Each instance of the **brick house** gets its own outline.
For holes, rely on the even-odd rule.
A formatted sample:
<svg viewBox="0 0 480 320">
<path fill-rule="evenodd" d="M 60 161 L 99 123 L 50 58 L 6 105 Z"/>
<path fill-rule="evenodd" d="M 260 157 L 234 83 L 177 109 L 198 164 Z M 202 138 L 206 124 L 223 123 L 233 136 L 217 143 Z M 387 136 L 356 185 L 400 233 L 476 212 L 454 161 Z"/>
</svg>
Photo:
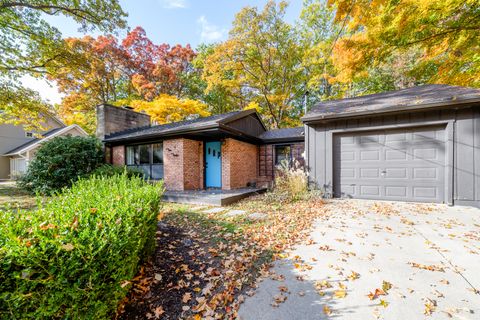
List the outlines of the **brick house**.
<svg viewBox="0 0 480 320">
<path fill-rule="evenodd" d="M 262 187 L 271 185 L 274 179 L 275 167 L 283 160 L 295 160 L 304 165 L 304 127 L 273 130 L 267 130 L 255 110 L 238 111 L 207 117 L 161 125 L 152 125 L 148 115 L 136 112 L 127 107 L 121 108 L 104 104 L 97 107 L 97 135 L 105 144 L 106 161 L 115 165 L 124 165 L 141 169 L 148 178 L 155 180 L 163 179 L 167 190 L 176 191 L 209 189 L 213 188 L 228 190 L 250 187 Z"/>
</svg>

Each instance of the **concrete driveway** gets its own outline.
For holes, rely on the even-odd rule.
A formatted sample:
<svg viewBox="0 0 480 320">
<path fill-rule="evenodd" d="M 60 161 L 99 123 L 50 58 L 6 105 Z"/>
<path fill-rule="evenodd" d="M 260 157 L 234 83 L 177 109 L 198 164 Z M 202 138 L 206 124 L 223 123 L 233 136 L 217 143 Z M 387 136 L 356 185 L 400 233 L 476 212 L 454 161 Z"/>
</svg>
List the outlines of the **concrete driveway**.
<svg viewBox="0 0 480 320">
<path fill-rule="evenodd" d="M 480 209 L 465 207 L 450 207 L 439 205 L 352 200 L 333 200 L 328 203 L 328 214 L 316 221 L 309 241 L 295 248 L 285 259 L 276 262 L 271 274 L 262 281 L 253 296 L 246 298 L 239 311 L 240 318 L 245 320 L 268 319 L 374 319 L 480 319 L 480 217 Z"/>
</svg>

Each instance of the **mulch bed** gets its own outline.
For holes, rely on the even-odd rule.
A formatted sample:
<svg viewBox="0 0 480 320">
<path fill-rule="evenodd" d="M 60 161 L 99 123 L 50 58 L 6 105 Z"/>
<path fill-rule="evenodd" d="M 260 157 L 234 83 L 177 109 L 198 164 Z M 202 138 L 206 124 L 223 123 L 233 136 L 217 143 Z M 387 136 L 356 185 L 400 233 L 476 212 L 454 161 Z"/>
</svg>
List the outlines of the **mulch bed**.
<svg viewBox="0 0 480 320">
<path fill-rule="evenodd" d="M 135 278 L 133 287 L 128 296 L 122 312 L 117 319 L 153 319 L 157 318 L 166 319 L 178 319 L 186 316 L 185 312 L 182 308 L 182 298 L 186 292 L 190 292 L 190 287 L 182 287 L 177 284 L 180 279 L 178 269 L 182 265 L 186 265 L 193 275 L 204 270 L 206 265 L 195 260 L 195 255 L 190 255 L 186 252 L 193 250 L 197 253 L 199 244 L 188 238 L 181 229 L 159 222 L 158 225 L 156 250 L 152 261 L 143 266 L 140 274 Z M 196 279 L 194 275 L 190 281 L 198 281 L 203 284 L 201 279 Z"/>
<path fill-rule="evenodd" d="M 235 318 L 227 313 L 233 309 L 224 307 L 232 302 L 234 297 L 241 291 L 238 290 L 229 290 L 231 294 L 226 301 L 215 300 L 215 296 L 222 297 L 225 289 L 221 283 L 222 256 L 217 254 L 216 245 L 211 243 L 207 235 L 194 231 L 193 225 L 190 231 L 159 221 L 157 233 L 157 244 L 155 253 L 151 260 L 142 267 L 140 273 L 132 282 L 132 289 L 118 312 L 117 319 L 204 319 Z M 219 308 L 212 307 L 212 301 L 214 305 L 218 304 Z"/>
</svg>

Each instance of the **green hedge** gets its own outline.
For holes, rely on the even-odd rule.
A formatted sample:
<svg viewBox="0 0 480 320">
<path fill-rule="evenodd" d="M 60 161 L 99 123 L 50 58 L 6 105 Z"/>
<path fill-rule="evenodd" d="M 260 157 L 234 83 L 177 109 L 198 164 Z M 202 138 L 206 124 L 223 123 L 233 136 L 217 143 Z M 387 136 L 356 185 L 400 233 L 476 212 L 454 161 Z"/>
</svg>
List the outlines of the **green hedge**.
<svg viewBox="0 0 480 320">
<path fill-rule="evenodd" d="M 72 183 L 80 178 L 84 178 L 90 175 L 96 169 L 103 164 L 104 156 L 100 141 L 96 138 L 92 137 L 70 136 L 61 136 L 45 142 L 38 149 L 33 159 L 29 164 L 26 174 L 20 177 L 18 181 L 19 186 L 24 189 L 33 193 L 50 194 L 54 193 L 65 187 L 69 187 Z"/>
<path fill-rule="evenodd" d="M 111 177 L 93 177 L 87 180 L 79 180 L 74 185 L 35 211 L 20 211 L 0 212 L 0 319 L 99 319 L 110 318 L 128 291 L 127 281 L 133 278 L 142 259 L 151 253 L 155 245 L 155 233 L 162 189 L 162 184 L 152 185 L 139 178 L 129 178 L 124 174 Z"/>
</svg>

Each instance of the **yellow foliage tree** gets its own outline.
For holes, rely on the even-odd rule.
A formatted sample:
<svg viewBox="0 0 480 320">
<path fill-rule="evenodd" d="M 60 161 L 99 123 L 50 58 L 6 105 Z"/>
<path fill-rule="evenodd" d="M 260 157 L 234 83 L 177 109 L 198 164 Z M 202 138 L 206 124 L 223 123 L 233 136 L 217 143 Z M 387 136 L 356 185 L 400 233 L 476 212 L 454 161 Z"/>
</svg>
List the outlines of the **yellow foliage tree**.
<svg viewBox="0 0 480 320">
<path fill-rule="evenodd" d="M 121 100 L 116 103 L 118 105 L 122 105 L 127 104 L 134 108 L 137 111 L 144 112 L 151 116 L 153 120 L 159 124 L 162 124 L 180 121 L 195 117 L 204 117 L 210 115 L 207 105 L 197 100 L 187 99 L 180 99 L 174 96 L 162 94 L 151 101 L 137 100 Z"/>
<path fill-rule="evenodd" d="M 329 0 L 330 4 L 337 7 L 335 21 L 345 27 L 345 35 L 336 44 L 334 52 L 336 67 L 340 70 L 339 79 L 343 81 L 351 80 L 358 73 L 366 70 L 373 65 L 378 65 L 391 58 L 393 54 L 402 55 L 407 54 L 412 50 L 422 50 L 411 72 L 422 74 L 429 73 L 428 82 L 444 83 L 468 86 L 480 87 L 480 0 L 399 0 L 395 1 L 381 0 Z"/>
<path fill-rule="evenodd" d="M 301 50 L 294 28 L 283 20 L 287 4 L 284 0 L 277 4 L 273 1 L 269 1 L 261 11 L 254 7 L 245 7 L 236 15 L 228 40 L 218 45 L 206 59 L 203 71 L 203 78 L 207 83 L 206 93 L 217 87 L 225 89 L 231 97 L 235 97 L 239 105 L 245 108 L 249 103 L 254 102 L 258 105 L 257 109 L 262 115 L 268 127 L 277 128 L 287 126 L 293 120 L 297 125 L 302 112 L 302 98 L 305 91 L 301 89 L 306 80 L 304 70 L 301 66 Z"/>
</svg>

